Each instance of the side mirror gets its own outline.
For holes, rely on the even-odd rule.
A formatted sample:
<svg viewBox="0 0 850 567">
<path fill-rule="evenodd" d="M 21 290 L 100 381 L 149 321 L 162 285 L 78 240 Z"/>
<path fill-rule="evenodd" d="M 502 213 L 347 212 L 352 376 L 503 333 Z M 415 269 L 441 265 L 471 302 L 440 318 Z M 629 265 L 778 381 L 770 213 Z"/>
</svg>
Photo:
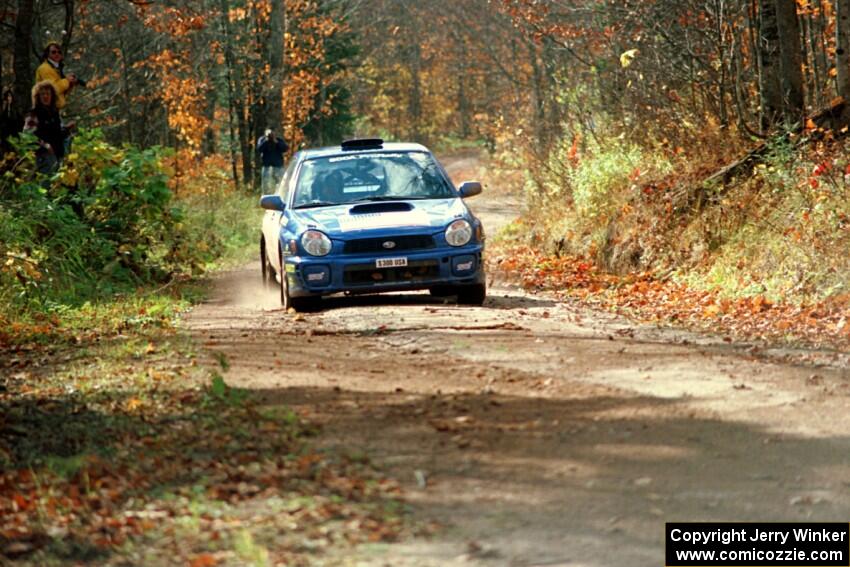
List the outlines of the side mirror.
<svg viewBox="0 0 850 567">
<path fill-rule="evenodd" d="M 463 182 L 459 188 L 461 198 L 467 198 L 472 197 L 478 195 L 482 193 L 483 188 L 481 183 L 476 181 L 467 181 Z"/>
<path fill-rule="evenodd" d="M 263 209 L 275 211 L 281 211 L 281 212 L 285 210 L 285 204 L 282 198 L 278 195 L 265 195 L 260 198 L 260 205 Z"/>
</svg>

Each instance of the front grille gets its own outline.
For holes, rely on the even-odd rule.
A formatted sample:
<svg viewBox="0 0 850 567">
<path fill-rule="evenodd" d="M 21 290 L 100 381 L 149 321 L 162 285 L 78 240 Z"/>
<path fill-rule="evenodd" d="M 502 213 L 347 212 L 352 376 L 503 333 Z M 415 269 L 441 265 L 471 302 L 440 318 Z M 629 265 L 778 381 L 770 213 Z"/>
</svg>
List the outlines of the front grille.
<svg viewBox="0 0 850 567">
<path fill-rule="evenodd" d="M 344 254 L 392 253 L 402 251 L 425 250 L 435 248 L 435 243 L 433 237 L 429 235 L 408 235 L 404 236 L 377 238 L 359 239 L 351 240 L 346 242 L 344 248 Z M 384 246 L 388 242 L 393 242 L 395 246 L 388 248 Z"/>
<path fill-rule="evenodd" d="M 412 262 L 408 267 L 388 268 L 375 269 L 374 264 L 349 266 L 345 269 L 343 278 L 346 285 L 365 285 L 395 283 L 409 283 L 432 280 L 439 276 L 439 264 L 435 259 L 426 261 Z"/>
</svg>

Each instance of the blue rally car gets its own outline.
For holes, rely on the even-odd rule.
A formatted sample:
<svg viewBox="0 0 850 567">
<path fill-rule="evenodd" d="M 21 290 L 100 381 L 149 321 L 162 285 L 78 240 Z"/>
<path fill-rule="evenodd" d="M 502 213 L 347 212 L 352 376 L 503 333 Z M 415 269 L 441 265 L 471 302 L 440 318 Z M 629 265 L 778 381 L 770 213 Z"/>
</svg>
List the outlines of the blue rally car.
<svg viewBox="0 0 850 567">
<path fill-rule="evenodd" d="M 482 193 L 479 182 L 466 182 L 456 189 L 440 164 L 426 147 L 416 144 L 385 143 L 379 139 L 345 141 L 341 146 L 297 152 L 286 170 L 276 194 L 261 196 L 260 205 L 267 210 L 263 220 L 260 254 L 264 283 L 279 286 L 282 306 L 298 310 L 313 307 L 320 296 L 343 292 L 362 293 L 428 289 L 436 296 L 456 296 L 460 304 L 480 305 L 487 296 L 483 263 L 484 234 L 481 222 L 470 211 L 462 199 Z"/>
</svg>

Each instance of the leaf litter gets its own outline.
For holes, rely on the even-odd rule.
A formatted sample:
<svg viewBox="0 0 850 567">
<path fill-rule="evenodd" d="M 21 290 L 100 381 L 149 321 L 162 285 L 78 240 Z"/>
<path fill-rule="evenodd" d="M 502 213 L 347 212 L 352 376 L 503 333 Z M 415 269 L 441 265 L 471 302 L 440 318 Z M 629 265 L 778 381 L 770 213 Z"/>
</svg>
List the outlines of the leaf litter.
<svg viewBox="0 0 850 567">
<path fill-rule="evenodd" d="M 309 445 L 316 426 L 284 407 L 264 405 L 259 398 L 226 384 L 227 359 L 214 355 L 214 368 L 197 365 L 191 342 L 169 326 L 139 329 L 97 330 L 71 336 L 56 323 L 19 329 L 20 335 L 3 337 L 0 387 L 0 557 L 24 565 L 66 564 L 107 565 L 141 565 L 314 564 L 326 548 L 396 540 L 406 529 L 400 488 L 374 470 L 366 460 L 315 452 Z M 64 357 L 65 350 L 87 348 L 89 356 Z"/>
<path fill-rule="evenodd" d="M 528 246 L 508 246 L 498 251 L 499 256 L 490 261 L 503 273 L 512 275 L 529 291 L 553 291 L 559 298 L 577 300 L 592 306 L 613 311 L 644 322 L 676 326 L 724 335 L 724 340 L 754 340 L 777 343 L 791 343 L 818 348 L 833 348 L 850 352 L 850 293 L 811 303 L 795 303 L 788 301 L 772 301 L 762 295 L 733 298 L 725 297 L 716 291 L 699 289 L 645 272 L 619 276 L 601 270 L 590 259 L 574 256 L 550 256 Z"/>
</svg>

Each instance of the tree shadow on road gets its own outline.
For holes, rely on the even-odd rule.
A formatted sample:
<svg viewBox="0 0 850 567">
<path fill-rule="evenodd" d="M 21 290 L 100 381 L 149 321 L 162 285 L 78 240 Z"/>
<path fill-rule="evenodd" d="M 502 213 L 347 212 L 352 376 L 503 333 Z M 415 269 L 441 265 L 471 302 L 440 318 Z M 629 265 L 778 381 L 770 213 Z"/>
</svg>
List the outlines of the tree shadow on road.
<svg viewBox="0 0 850 567">
<path fill-rule="evenodd" d="M 391 307 L 407 307 L 412 306 L 435 307 L 456 307 L 462 309 L 469 307 L 458 305 L 454 296 L 439 297 L 423 292 L 418 293 L 353 294 L 349 295 L 339 294 L 323 297 L 313 305 L 306 308 L 307 312 L 329 311 L 346 308 Z M 509 294 L 499 293 L 490 295 L 485 301 L 485 306 L 492 309 L 507 310 L 554 307 L 557 303 L 549 299 L 518 294 Z"/>
<path fill-rule="evenodd" d="M 850 479 L 850 437 L 810 438 L 776 434 L 747 424 L 695 416 L 678 401 L 641 396 L 582 393 L 574 398 L 553 399 L 529 396 L 482 394 L 426 395 L 409 392 L 378 393 L 341 389 L 293 387 L 258 391 L 260 398 L 270 405 L 285 403 L 314 414 L 325 427 L 320 443 L 331 452 L 363 452 L 407 486 L 420 518 L 433 518 L 449 527 L 447 535 L 460 554 L 469 540 L 494 550 L 500 560 L 523 564 L 568 558 L 586 565 L 647 564 L 662 554 L 664 521 L 824 521 L 848 515 L 850 504 L 841 483 Z"/>
</svg>

